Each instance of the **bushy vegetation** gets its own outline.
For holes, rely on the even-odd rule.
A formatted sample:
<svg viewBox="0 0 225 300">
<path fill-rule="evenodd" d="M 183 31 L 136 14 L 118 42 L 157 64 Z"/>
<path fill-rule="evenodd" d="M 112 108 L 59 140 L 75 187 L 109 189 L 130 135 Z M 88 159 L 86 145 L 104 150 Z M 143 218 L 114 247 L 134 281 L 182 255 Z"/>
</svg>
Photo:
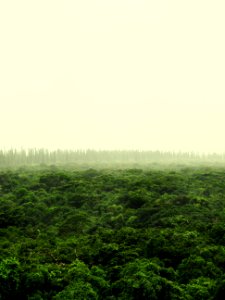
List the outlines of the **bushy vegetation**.
<svg viewBox="0 0 225 300">
<path fill-rule="evenodd" d="M 225 281 L 225 170 L 217 168 L 190 168 L 175 170 L 144 170 L 140 169 L 118 170 L 70 170 L 52 166 L 47 168 L 27 169 L 1 171 L 0 179 L 0 299 L 38 300 L 45 299 L 64 300 L 75 299 L 117 299 L 121 300 L 142 299 L 189 299 L 224 299 Z"/>
</svg>

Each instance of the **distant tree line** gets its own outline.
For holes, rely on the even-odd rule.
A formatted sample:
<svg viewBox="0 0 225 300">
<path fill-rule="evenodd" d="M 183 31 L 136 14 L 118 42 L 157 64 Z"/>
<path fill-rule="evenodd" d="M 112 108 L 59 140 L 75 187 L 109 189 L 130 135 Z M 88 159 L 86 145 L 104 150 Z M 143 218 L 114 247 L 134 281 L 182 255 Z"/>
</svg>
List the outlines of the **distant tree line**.
<svg viewBox="0 0 225 300">
<path fill-rule="evenodd" d="M 201 162 L 220 162 L 225 161 L 225 154 L 211 154 L 205 155 L 192 152 L 183 152 L 175 153 L 177 152 L 154 151 L 146 151 L 132 150 L 128 151 L 122 150 L 115 150 L 111 151 L 105 150 L 90 150 L 92 149 L 84 150 L 57 150 L 51 151 L 44 149 L 36 149 L 20 150 L 12 149 L 10 150 L 0 150 L 0 167 L 7 167 L 31 165 L 37 165 L 44 164 L 48 165 L 63 164 L 69 164 L 73 163 L 78 164 L 99 164 L 106 163 L 104 164 L 125 163 L 129 164 L 164 163 Z"/>
</svg>

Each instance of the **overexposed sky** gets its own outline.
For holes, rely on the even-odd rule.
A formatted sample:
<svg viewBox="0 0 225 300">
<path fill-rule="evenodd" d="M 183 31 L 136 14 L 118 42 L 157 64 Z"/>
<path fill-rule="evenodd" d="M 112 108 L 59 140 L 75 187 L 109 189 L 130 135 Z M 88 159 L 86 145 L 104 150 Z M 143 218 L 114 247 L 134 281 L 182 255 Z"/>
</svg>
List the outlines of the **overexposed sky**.
<svg viewBox="0 0 225 300">
<path fill-rule="evenodd" d="M 21 148 L 42 147 L 51 149 L 60 148 L 129 149 L 215 152 L 225 152 L 225 0 L 52 0 L 8 0 L 0 2 L 0 148 Z"/>
</svg>

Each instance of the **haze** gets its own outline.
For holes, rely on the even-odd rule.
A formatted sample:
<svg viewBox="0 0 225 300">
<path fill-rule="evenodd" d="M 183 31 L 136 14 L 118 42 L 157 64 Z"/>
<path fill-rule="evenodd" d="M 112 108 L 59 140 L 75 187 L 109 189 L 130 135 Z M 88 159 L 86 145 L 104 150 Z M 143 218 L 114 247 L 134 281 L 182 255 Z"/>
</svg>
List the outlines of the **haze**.
<svg viewBox="0 0 225 300">
<path fill-rule="evenodd" d="M 32 148 L 67 149 L 129 149 L 213 152 L 225 152 L 224 130 L 225 126 L 225 54 L 224 30 L 225 26 L 225 1 L 191 0 L 187 1 L 173 0 L 112 0 L 38 0 L 8 0 L 0 2 L 0 32 L 1 36 L 0 59 L 0 148 Z"/>
</svg>

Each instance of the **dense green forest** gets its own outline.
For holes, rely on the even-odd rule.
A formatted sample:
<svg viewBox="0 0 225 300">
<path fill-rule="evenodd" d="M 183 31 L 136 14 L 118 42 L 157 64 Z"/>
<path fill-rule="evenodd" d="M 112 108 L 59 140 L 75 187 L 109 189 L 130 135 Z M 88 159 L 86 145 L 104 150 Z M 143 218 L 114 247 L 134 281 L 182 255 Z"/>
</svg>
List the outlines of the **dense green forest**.
<svg viewBox="0 0 225 300">
<path fill-rule="evenodd" d="M 81 299 L 127 300 L 134 299 L 192 299 L 196 300 L 224 299 L 225 287 L 225 168 L 198 167 L 160 170 L 152 169 L 85 169 L 81 170 L 64 168 L 55 166 L 41 166 L 37 167 L 1 170 L 0 178 L 0 299 L 4 300 Z"/>
</svg>

